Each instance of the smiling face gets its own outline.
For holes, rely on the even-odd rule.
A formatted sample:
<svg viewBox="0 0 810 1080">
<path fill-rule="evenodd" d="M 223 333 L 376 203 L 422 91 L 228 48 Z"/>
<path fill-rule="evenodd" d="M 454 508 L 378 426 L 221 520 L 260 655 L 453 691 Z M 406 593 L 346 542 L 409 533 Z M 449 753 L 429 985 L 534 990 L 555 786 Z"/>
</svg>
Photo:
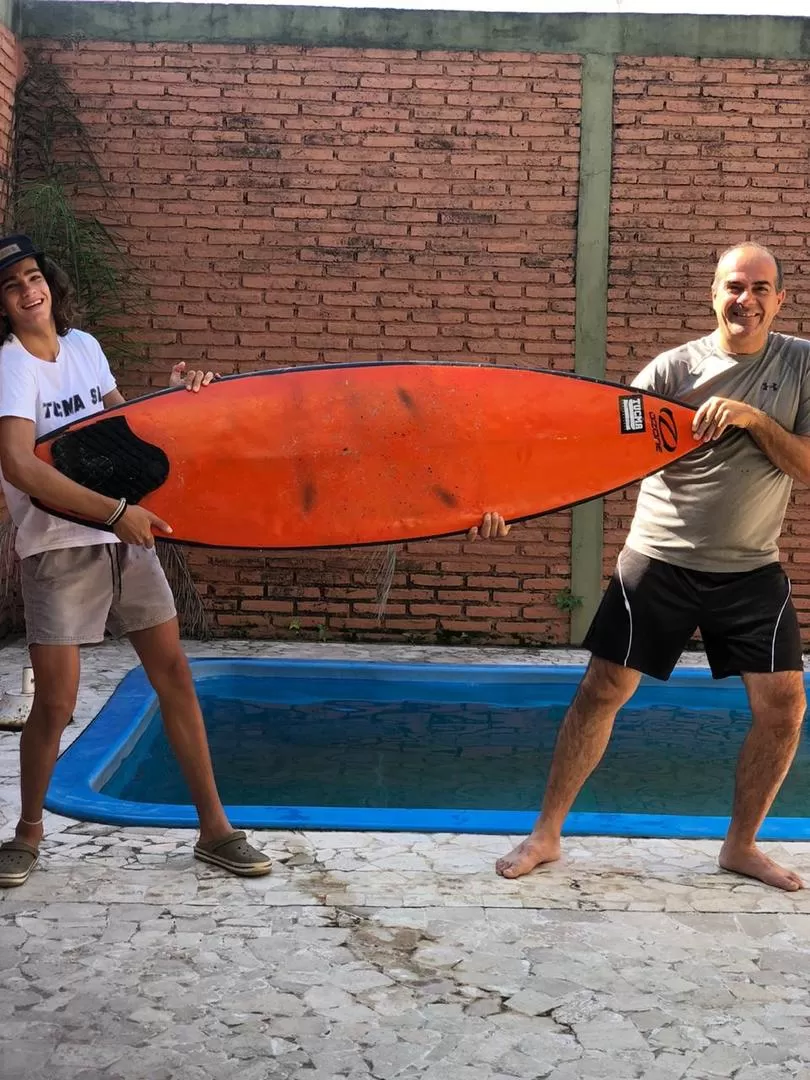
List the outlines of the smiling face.
<svg viewBox="0 0 810 1080">
<path fill-rule="evenodd" d="M 0 308 L 9 321 L 13 332 L 19 336 L 26 333 L 40 332 L 50 329 L 52 321 L 52 302 L 50 289 L 35 258 L 26 258 L 0 273 Z"/>
<path fill-rule="evenodd" d="M 718 264 L 712 288 L 713 309 L 717 318 L 719 342 L 722 349 L 730 354 L 743 355 L 757 353 L 765 347 L 769 329 L 785 298 L 785 291 L 778 288 L 778 270 L 772 255 L 760 248 L 744 245 L 727 252 Z"/>
</svg>

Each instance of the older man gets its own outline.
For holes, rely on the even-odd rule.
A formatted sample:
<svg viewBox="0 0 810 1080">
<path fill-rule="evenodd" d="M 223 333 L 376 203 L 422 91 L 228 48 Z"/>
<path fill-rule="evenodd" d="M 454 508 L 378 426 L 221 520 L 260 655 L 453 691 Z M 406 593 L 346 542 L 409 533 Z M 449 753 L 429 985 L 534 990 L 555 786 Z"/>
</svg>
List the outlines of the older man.
<svg viewBox="0 0 810 1080">
<path fill-rule="evenodd" d="M 756 835 L 794 758 L 806 707 L 799 628 L 788 579 L 779 562 L 778 540 L 794 479 L 810 485 L 810 342 L 770 331 L 785 298 L 780 263 L 766 247 L 749 242 L 725 251 L 717 265 L 711 292 L 718 328 L 710 335 L 659 355 L 635 378 L 634 387 L 670 396 L 698 407 L 693 426 L 701 447 L 643 482 L 629 536 L 584 643 L 593 656 L 560 729 L 540 815 L 529 837 L 496 864 L 499 874 L 512 879 L 559 858 L 561 829 L 575 798 L 604 753 L 617 712 L 634 694 L 643 673 L 666 680 L 696 628 L 700 629 L 714 678 L 741 675 L 753 718 L 738 761 L 731 824 L 719 856 L 720 866 L 790 892 L 804 887 L 801 879 L 766 856 L 755 844 Z"/>
</svg>

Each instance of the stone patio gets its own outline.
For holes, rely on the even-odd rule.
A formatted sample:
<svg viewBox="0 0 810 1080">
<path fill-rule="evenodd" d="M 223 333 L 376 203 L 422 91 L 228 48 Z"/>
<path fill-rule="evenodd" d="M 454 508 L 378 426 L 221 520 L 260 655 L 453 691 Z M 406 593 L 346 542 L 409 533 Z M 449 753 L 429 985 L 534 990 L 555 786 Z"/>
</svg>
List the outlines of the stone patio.
<svg viewBox="0 0 810 1080">
<path fill-rule="evenodd" d="M 491 836 L 255 831 L 251 835 L 277 859 L 273 875 L 256 881 L 232 879 L 191 859 L 191 832 L 131 829 L 81 823 L 47 813 L 44 858 L 25 888 L 0 892 L 0 1079 L 5 1080 L 350 1080 L 506 1080 L 510 1078 L 648 1080 L 810 1078 L 810 893 L 784 894 L 716 870 L 717 842 L 570 838 L 564 862 L 515 883 L 497 878 L 491 865 L 517 838 Z M 571 662 L 579 653 L 221 642 L 188 646 L 190 656 L 247 655 L 510 663 Z M 84 687 L 66 742 L 77 735 L 136 661 L 128 645 L 110 643 L 84 650 Z M 18 734 L 0 732 L 0 824 L 5 835 L 18 815 Z M 17 691 L 26 650 L 14 642 L 0 654 L 0 690 Z M 765 848 L 810 878 L 810 844 L 769 845 Z"/>
</svg>

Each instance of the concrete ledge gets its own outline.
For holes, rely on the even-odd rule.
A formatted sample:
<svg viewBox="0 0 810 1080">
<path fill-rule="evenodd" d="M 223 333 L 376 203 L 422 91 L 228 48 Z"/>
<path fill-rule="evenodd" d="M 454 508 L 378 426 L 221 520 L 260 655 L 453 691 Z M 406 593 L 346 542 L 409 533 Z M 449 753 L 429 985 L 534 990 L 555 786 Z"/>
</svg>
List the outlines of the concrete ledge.
<svg viewBox="0 0 810 1080">
<path fill-rule="evenodd" d="M 30 38 L 72 38 L 128 42 L 273 43 L 279 45 L 542 52 L 580 54 L 810 59 L 810 18 L 743 16 L 551 14 L 510 14 L 474 12 L 247 5 L 110 2 L 91 0 L 21 0 L 22 36 Z M 14 0 L 0 0 L 11 7 Z"/>
<path fill-rule="evenodd" d="M 0 0 L 0 23 L 14 33 L 19 35 L 20 10 L 20 6 L 17 0 Z"/>
</svg>

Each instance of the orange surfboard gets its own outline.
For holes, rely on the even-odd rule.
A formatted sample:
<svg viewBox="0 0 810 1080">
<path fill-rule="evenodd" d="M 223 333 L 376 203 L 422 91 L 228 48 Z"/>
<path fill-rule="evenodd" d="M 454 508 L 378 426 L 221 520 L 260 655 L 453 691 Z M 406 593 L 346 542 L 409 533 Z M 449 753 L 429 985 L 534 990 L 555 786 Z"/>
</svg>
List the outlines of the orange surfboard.
<svg viewBox="0 0 810 1080">
<path fill-rule="evenodd" d="M 484 365 L 392 362 L 280 369 L 220 379 L 194 395 L 181 388 L 157 392 L 60 429 L 37 442 L 36 454 L 79 482 L 110 496 L 140 503 L 173 525 L 172 541 L 209 546 L 288 549 L 386 543 L 458 533 L 479 522 L 484 511 L 496 509 L 509 521 L 530 518 L 594 498 L 661 469 L 698 446 L 691 433 L 693 408 L 631 388 L 558 372 Z"/>
</svg>

